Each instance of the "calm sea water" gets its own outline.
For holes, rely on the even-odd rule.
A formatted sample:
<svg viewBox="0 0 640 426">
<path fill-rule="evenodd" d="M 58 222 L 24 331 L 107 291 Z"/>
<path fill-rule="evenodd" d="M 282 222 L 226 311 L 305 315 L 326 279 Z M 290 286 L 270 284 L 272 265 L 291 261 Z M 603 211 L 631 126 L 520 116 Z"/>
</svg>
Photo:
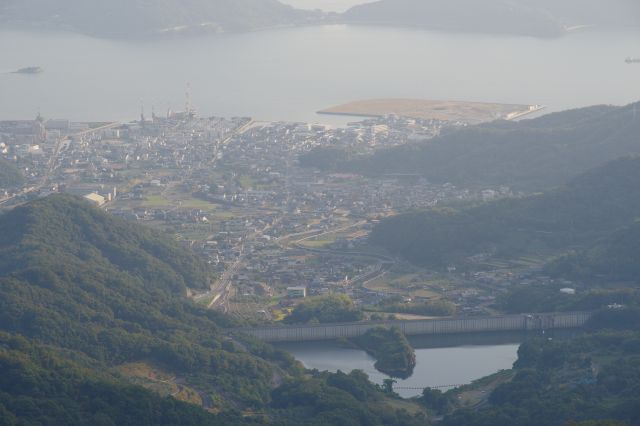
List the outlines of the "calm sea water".
<svg viewBox="0 0 640 426">
<path fill-rule="evenodd" d="M 142 99 L 148 115 L 153 105 L 157 113 L 164 114 L 168 108 L 183 110 L 187 82 L 191 85 L 193 103 L 203 115 L 252 116 L 258 119 L 326 122 L 333 119 L 316 115 L 315 111 L 339 103 L 363 98 L 396 97 L 544 104 L 552 111 L 600 103 L 624 104 L 640 99 L 640 65 L 626 65 L 623 58 L 640 55 L 640 31 L 596 32 L 578 32 L 559 39 L 544 39 L 466 34 L 450 34 L 410 29 L 334 25 L 285 29 L 171 40 L 130 42 L 96 39 L 71 33 L 27 32 L 0 29 L 0 73 L 27 66 L 43 66 L 44 74 L 30 75 L 0 74 L 0 119 L 32 118 L 40 110 L 45 117 L 62 117 L 78 120 L 130 120 L 138 117 Z"/>
</svg>

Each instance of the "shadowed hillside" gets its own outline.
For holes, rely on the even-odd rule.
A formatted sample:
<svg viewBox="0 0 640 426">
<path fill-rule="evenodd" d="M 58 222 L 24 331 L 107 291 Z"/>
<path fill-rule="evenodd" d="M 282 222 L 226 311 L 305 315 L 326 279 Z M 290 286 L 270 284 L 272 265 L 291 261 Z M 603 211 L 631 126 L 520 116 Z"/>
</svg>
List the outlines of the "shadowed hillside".
<svg viewBox="0 0 640 426">
<path fill-rule="evenodd" d="M 640 103 L 622 107 L 598 106 L 551 114 L 537 119 L 514 122 L 499 121 L 448 132 L 437 138 L 420 143 L 414 143 L 380 151 L 366 157 L 349 155 L 329 149 L 313 151 L 300 159 L 303 165 L 337 170 L 357 172 L 369 175 L 379 175 L 397 173 L 413 173 L 421 175 L 433 182 L 442 183 L 448 182 L 467 187 L 506 185 L 521 190 L 538 190 L 561 185 L 581 173 L 622 156 L 640 154 Z"/>
<path fill-rule="evenodd" d="M 488 253 L 506 257 L 511 257 L 540 250 L 564 250 L 590 244 L 633 222 L 640 214 L 640 157 L 635 157 L 615 161 L 578 177 L 565 186 L 540 195 L 504 200 L 456 210 L 448 209 L 438 209 L 401 215 L 385 220 L 375 228 L 371 236 L 372 241 L 418 264 L 429 265 L 445 265 L 450 262 L 463 261 L 468 257 L 481 253 Z"/>
</svg>

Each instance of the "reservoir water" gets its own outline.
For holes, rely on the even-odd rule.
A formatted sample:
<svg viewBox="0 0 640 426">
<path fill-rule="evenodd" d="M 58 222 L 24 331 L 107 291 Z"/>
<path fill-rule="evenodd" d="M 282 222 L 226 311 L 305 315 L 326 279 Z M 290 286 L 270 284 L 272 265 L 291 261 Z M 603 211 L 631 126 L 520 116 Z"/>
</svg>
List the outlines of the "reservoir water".
<svg viewBox="0 0 640 426">
<path fill-rule="evenodd" d="M 412 376 L 404 380 L 398 379 L 394 387 L 401 396 L 408 397 L 420 395 L 424 387 L 436 387 L 467 384 L 473 381 L 504 369 L 510 369 L 517 358 L 517 351 L 521 342 L 536 335 L 519 332 L 501 332 L 466 335 L 433 336 L 412 336 L 409 340 L 415 349 L 416 365 Z M 374 368 L 375 360 L 361 349 L 348 348 L 335 341 L 324 342 L 282 343 L 276 346 L 289 352 L 307 368 L 335 372 L 339 370 L 347 373 L 357 368 L 367 373 L 372 381 L 380 385 L 387 376 Z M 556 330 L 545 334 L 543 338 L 564 339 L 571 338 L 580 334 L 581 330 Z"/>
<path fill-rule="evenodd" d="M 165 114 L 168 108 L 183 110 L 185 101 L 185 88 L 190 82 L 193 104 L 202 115 L 249 116 L 263 120 L 282 120 L 338 123 L 346 119 L 316 115 L 316 111 L 335 104 L 360 99 L 382 97 L 404 97 L 513 103 L 544 104 L 551 111 L 602 103 L 623 104 L 640 99 L 640 65 L 624 64 L 625 57 L 640 55 L 640 30 L 602 31 L 580 31 L 555 39 L 430 32 L 417 29 L 332 25 L 151 41 L 129 41 L 97 39 L 66 32 L 26 32 L 4 28 L 0 34 L 0 119 L 21 119 L 35 117 L 39 110 L 46 117 L 68 118 L 74 120 L 131 120 L 139 117 L 141 100 L 149 116 L 152 105 L 158 114 Z M 27 66 L 42 66 L 46 72 L 36 75 L 16 75 L 7 72 Z"/>
</svg>

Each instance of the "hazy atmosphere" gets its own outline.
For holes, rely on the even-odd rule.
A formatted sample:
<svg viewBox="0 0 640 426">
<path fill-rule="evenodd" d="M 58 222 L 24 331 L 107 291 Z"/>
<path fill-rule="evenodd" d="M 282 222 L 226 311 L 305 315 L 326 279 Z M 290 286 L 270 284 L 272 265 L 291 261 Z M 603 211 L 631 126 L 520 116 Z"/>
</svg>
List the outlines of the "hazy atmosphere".
<svg viewBox="0 0 640 426">
<path fill-rule="evenodd" d="M 637 426 L 640 419 L 640 1 L 621 0 L 0 0 L 0 425 L 127 425 L 426 426 Z"/>
</svg>

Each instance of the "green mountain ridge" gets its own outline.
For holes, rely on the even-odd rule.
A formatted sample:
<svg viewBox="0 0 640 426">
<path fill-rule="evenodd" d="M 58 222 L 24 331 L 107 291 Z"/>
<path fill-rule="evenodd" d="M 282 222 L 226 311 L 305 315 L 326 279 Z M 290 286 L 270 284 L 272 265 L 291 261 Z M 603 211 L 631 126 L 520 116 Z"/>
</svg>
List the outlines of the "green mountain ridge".
<svg viewBox="0 0 640 426">
<path fill-rule="evenodd" d="M 555 251 L 587 246 L 632 223 L 640 214 L 640 156 L 617 160 L 579 176 L 563 187 L 537 195 L 521 198 L 506 199 L 460 209 L 434 209 L 422 212 L 404 214 L 384 220 L 372 232 L 371 241 L 405 257 L 412 262 L 423 265 L 444 266 L 450 263 L 466 262 L 469 257 L 477 254 L 486 253 L 504 257 L 513 257 L 538 251 Z"/>
<path fill-rule="evenodd" d="M 350 418 L 353 425 L 424 425 L 424 420 L 383 404 L 382 392 L 363 375 L 303 374 L 302 366 L 289 354 L 244 336 L 228 336 L 225 329 L 238 324 L 227 316 L 195 305 L 185 297 L 185 287 L 207 287 L 212 277 L 207 266 L 197 256 L 153 230 L 110 216 L 82 199 L 67 195 L 54 195 L 28 203 L 0 216 L 0 421 L 1 425 L 138 425 L 175 424 L 232 425 L 271 424 L 284 426 L 302 424 L 319 425 L 344 424 L 339 418 Z M 169 396 L 146 390 L 135 383 L 147 383 L 151 388 L 173 386 L 197 394 L 203 406 L 185 404 Z M 128 372 L 132 368 L 159 370 L 167 381 L 143 372 L 144 381 Z"/>
<path fill-rule="evenodd" d="M 450 131 L 434 139 L 378 151 L 369 156 L 357 156 L 334 149 L 316 150 L 300 158 L 301 165 L 373 175 L 416 173 L 435 183 L 450 183 L 467 187 L 481 187 L 506 185 L 519 190 L 538 191 L 565 184 L 573 177 L 620 157 L 640 154 L 640 116 L 638 112 L 640 102 L 623 107 L 597 106 L 550 114 L 539 118 L 515 122 L 499 121 Z"/>
</svg>

